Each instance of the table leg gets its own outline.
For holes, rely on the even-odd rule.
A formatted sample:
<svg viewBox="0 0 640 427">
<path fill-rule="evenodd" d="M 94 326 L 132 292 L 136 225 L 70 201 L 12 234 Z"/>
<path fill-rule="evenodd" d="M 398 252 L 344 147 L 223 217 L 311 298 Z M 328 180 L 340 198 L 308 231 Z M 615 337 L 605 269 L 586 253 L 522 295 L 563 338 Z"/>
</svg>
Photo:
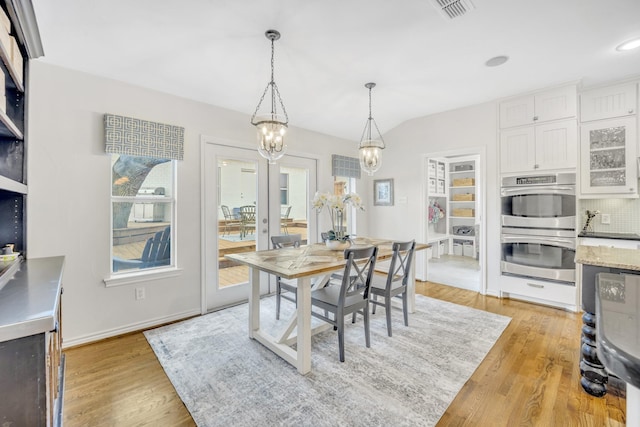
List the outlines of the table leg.
<svg viewBox="0 0 640 427">
<path fill-rule="evenodd" d="M 249 279 L 250 289 L 248 301 L 249 311 L 249 338 L 256 338 L 254 333 L 260 329 L 260 272 L 258 269 L 250 267 L 249 270 Z"/>
<path fill-rule="evenodd" d="M 311 286 L 309 277 L 298 278 L 297 295 L 297 369 L 302 374 L 310 373 L 311 367 Z"/>
<path fill-rule="evenodd" d="M 409 281 L 407 290 L 408 308 L 408 313 L 415 313 L 415 291 L 416 287 L 415 282 L 415 250 L 413 256 L 411 263 L 411 267 L 409 275 Z"/>
</svg>

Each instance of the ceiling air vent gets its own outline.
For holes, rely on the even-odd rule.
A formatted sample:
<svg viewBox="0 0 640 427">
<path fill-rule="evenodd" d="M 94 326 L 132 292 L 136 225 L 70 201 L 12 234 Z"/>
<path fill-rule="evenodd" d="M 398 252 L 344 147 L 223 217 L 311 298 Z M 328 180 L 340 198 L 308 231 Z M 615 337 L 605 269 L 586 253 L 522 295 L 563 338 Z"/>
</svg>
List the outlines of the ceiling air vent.
<svg viewBox="0 0 640 427">
<path fill-rule="evenodd" d="M 471 1 L 472 0 L 430 0 L 434 7 L 439 11 L 442 16 L 446 18 L 451 19 L 457 18 L 464 15 L 468 12 L 475 9 L 475 7 Z"/>
</svg>

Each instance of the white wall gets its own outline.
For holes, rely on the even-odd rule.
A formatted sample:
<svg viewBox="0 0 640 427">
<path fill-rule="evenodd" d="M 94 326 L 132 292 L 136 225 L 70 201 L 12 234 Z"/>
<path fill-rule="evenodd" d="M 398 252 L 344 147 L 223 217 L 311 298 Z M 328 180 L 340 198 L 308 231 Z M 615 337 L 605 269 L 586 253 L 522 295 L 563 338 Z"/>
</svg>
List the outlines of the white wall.
<svg viewBox="0 0 640 427">
<path fill-rule="evenodd" d="M 421 218 L 423 200 L 422 193 L 426 188 L 421 182 L 424 159 L 427 154 L 481 147 L 486 150 L 486 164 L 481 166 L 486 169 L 486 196 L 485 201 L 487 212 L 486 246 L 487 266 L 487 294 L 498 294 L 500 248 L 499 235 L 500 231 L 499 218 L 497 127 L 496 103 L 492 102 L 410 120 L 384 134 L 386 146 L 383 155 L 383 165 L 372 179 L 394 178 L 395 202 L 393 207 L 368 205 L 368 227 L 372 235 L 387 238 L 424 240 L 424 236 L 420 234 L 421 222 L 426 223 L 426 218 Z M 372 201 L 372 188 L 369 188 L 366 200 Z"/>
<path fill-rule="evenodd" d="M 256 136 L 247 115 L 103 78 L 42 63 L 36 60 L 30 63 L 28 174 L 29 185 L 27 223 L 28 257 L 33 258 L 57 255 L 66 255 L 63 302 L 63 338 L 68 346 L 138 329 L 200 312 L 200 238 L 202 231 L 200 227 L 200 136 L 205 135 L 227 140 L 238 141 L 239 145 L 252 146 Z M 103 282 L 110 272 L 110 156 L 104 153 L 103 116 L 106 112 L 185 127 L 185 160 L 178 162 L 178 202 L 176 231 L 177 257 L 181 274 L 177 277 L 107 288 Z M 330 174 L 331 154 L 356 155 L 356 143 L 292 127 L 290 131 L 289 149 L 291 153 L 312 155 L 318 158 L 318 188 L 325 191 L 334 188 Z M 146 299 L 137 301 L 134 297 L 134 286 L 146 286 Z M 366 233 L 366 219 L 364 213 L 359 222 L 362 231 Z"/>
</svg>

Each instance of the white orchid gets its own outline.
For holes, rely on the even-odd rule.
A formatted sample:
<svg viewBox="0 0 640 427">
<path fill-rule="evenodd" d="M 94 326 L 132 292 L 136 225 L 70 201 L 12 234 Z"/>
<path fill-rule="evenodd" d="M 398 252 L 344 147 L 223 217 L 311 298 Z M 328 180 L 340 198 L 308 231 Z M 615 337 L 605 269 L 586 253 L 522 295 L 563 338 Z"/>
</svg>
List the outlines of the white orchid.
<svg viewBox="0 0 640 427">
<path fill-rule="evenodd" d="M 344 212 L 346 207 L 350 205 L 359 210 L 364 210 L 361 197 L 356 193 L 352 192 L 344 195 L 337 195 L 327 192 L 321 193 L 317 191 L 311 202 L 313 207 L 319 213 L 326 207 L 332 223 L 332 229 L 329 233 L 329 240 L 348 240 L 349 236 L 344 234 L 342 225 L 344 218 Z"/>
</svg>

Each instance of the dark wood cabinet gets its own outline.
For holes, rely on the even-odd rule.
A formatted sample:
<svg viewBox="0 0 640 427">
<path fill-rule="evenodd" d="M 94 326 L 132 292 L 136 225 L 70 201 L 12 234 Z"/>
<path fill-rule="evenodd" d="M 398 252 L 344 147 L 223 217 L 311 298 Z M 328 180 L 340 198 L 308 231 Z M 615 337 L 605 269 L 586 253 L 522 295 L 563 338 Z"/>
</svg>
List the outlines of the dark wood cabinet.
<svg viewBox="0 0 640 427">
<path fill-rule="evenodd" d="M 0 282 L 0 348 L 0 425 L 25 426 L 60 426 L 62 419 L 62 406 L 64 390 L 64 356 L 61 351 L 61 316 L 62 273 L 64 257 L 33 259 L 19 263 L 13 271 L 7 271 Z"/>
</svg>

